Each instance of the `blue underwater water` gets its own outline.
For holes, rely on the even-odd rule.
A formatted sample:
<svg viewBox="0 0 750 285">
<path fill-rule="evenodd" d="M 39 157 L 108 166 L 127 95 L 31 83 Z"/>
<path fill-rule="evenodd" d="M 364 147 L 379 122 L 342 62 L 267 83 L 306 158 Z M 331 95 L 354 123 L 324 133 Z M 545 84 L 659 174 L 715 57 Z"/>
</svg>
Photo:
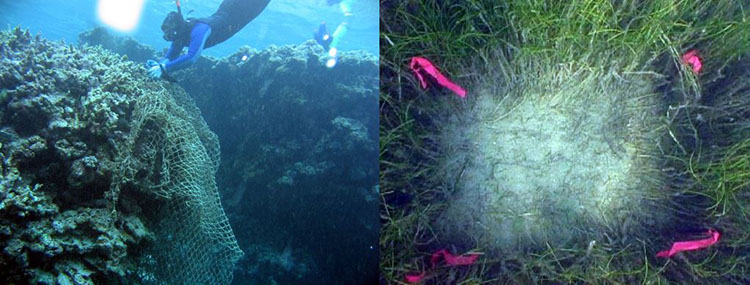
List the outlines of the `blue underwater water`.
<svg viewBox="0 0 750 285">
<path fill-rule="evenodd" d="M 201 58 L 189 67 L 173 73 L 175 83 L 145 78 L 144 60 L 161 56 L 168 45 L 159 29 L 166 14 L 175 10 L 174 1 L 146 0 L 139 25 L 129 34 L 102 27 L 96 13 L 96 0 L 50 1 L 0 1 L 0 29 L 20 27 L 42 37 L 33 41 L 17 31 L 4 35 L 10 44 L 0 48 L 0 91 L 0 128 L 0 149 L 26 160 L 18 172 L 31 185 L 45 185 L 32 195 L 50 196 L 40 200 L 69 214 L 80 212 L 108 213 L 103 207 L 112 172 L 104 161 L 116 160 L 106 150 L 109 144 L 121 141 L 128 131 L 132 99 L 151 91 L 124 91 L 110 86 L 132 86 L 126 80 L 136 80 L 138 84 L 176 85 L 193 100 L 208 128 L 219 138 L 220 162 L 215 179 L 223 209 L 243 255 L 233 268 L 232 284 L 372 284 L 377 282 L 379 221 L 378 214 L 378 2 L 373 0 L 351 1 L 351 15 L 345 15 L 337 4 L 328 5 L 328 0 L 272 0 L 264 11 L 231 39 L 203 51 Z M 70 238 L 62 234 L 31 241 L 20 235 L 10 238 L 19 249 L 7 258 L 22 260 L 31 244 L 64 245 L 45 248 L 48 256 L 27 264 L 13 263 L 13 270 L 0 273 L 0 283 L 19 283 L 20 272 L 35 269 L 34 281 L 68 274 L 54 262 L 65 259 L 75 264 L 86 255 L 63 249 Z M 144 282 L 153 281 L 147 273 L 123 270 L 111 272 L 90 264 L 108 264 L 110 255 L 92 252 L 101 262 L 82 262 L 81 273 L 70 278 L 89 278 L 97 283 L 128 283 L 137 275 Z M 329 33 L 345 20 L 350 30 L 341 40 L 338 64 L 333 68 L 325 68 L 325 51 L 311 40 L 314 28 L 326 21 Z M 96 128 L 77 130 L 66 140 L 62 138 L 78 118 L 117 121 L 109 126 L 121 132 L 100 140 L 87 138 Z M 118 72 L 129 73 L 119 77 L 100 70 L 88 72 L 106 65 L 98 56 L 81 58 L 75 48 L 92 55 L 104 51 L 88 49 L 77 43 L 103 47 L 126 56 L 106 57 L 108 61 L 129 61 L 117 67 Z M 182 0 L 183 13 L 192 18 L 212 15 L 221 0 Z M 28 44 L 46 52 L 57 51 L 73 62 L 55 65 L 48 54 L 40 64 L 29 64 L 24 49 Z M 159 217 L 144 206 L 141 212 L 124 207 L 117 210 L 138 213 L 128 222 L 149 229 Z M 128 241 L 117 249 L 133 258 L 145 241 Z M 148 200 L 148 195 L 125 189 L 119 201 Z M 104 98 L 91 114 L 83 114 L 82 102 L 95 97 Z M 67 72 L 42 72 L 64 66 L 82 77 L 54 77 Z M 60 213 L 44 212 L 43 219 L 76 220 Z M 54 150 L 69 149 L 82 153 L 61 158 Z M 138 266 L 159 263 L 150 255 L 141 257 Z M 77 189 L 97 189 L 84 199 L 77 196 Z M 32 82 L 45 82 L 44 94 L 35 91 Z M 190 247 L 165 243 L 173 250 L 190 252 Z M 39 149 L 27 156 L 7 150 Z M 73 44 L 39 43 L 45 39 Z M 40 118 L 40 122 L 26 124 L 27 118 Z M 17 116 L 11 113 L 26 109 L 32 110 Z M 98 88 L 114 88 L 98 94 Z M 165 240 L 165 236 L 156 236 L 157 243 Z M 88 216 L 78 220 L 88 224 Z M 132 266 L 127 261 L 117 265 Z M 72 179 L 81 176 L 97 178 Z M 0 190 L 0 201 L 6 196 Z"/>
<path fill-rule="evenodd" d="M 346 17 L 337 4 L 328 5 L 325 0 L 272 0 L 261 14 L 233 37 L 218 46 L 205 50 L 203 54 L 220 57 L 230 55 L 240 46 L 248 45 L 256 49 L 262 49 L 270 45 L 298 44 L 313 38 L 312 34 L 322 21 L 326 23 L 331 34 L 341 22 L 349 21 L 349 31 L 341 41 L 338 49 L 343 51 L 364 50 L 374 55 L 378 54 L 378 0 L 355 0 L 351 5 L 352 16 Z M 30 29 L 33 35 L 40 31 L 44 37 L 51 40 L 63 39 L 69 43 L 76 43 L 80 32 L 102 25 L 96 13 L 97 1 L 93 0 L 52 1 L 38 0 L 10 1 L 2 0 L 0 4 L 0 28 L 19 26 Z M 139 24 L 132 32 L 123 35 L 133 36 L 139 42 L 153 46 L 158 50 L 168 47 L 168 43 L 162 38 L 161 24 L 168 12 L 176 10 L 175 1 L 165 0 L 145 0 Z M 217 0 L 181 0 L 184 17 L 206 17 L 215 12 L 221 1 Z"/>
</svg>

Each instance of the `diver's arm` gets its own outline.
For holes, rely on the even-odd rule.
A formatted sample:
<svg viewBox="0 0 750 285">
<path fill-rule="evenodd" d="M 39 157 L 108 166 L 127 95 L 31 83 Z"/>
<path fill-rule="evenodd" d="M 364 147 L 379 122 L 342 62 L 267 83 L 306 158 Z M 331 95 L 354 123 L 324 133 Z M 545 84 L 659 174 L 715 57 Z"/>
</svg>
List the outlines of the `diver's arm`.
<svg viewBox="0 0 750 285">
<path fill-rule="evenodd" d="M 177 58 L 165 64 L 165 68 L 167 72 L 172 72 L 184 68 L 197 61 L 203 49 L 206 40 L 209 36 L 211 32 L 210 28 L 207 24 L 198 22 L 194 27 L 191 32 L 190 44 L 188 49 L 188 53 Z"/>
</svg>

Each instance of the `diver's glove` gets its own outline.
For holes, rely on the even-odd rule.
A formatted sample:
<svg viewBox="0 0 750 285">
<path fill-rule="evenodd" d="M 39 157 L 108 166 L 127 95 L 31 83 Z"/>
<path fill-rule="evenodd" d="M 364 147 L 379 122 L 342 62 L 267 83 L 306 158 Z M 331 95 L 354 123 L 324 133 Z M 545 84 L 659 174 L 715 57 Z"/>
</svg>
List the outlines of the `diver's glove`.
<svg viewBox="0 0 750 285">
<path fill-rule="evenodd" d="M 146 62 L 146 66 L 148 70 L 148 75 L 152 78 L 157 79 L 161 77 L 165 70 L 165 66 L 164 63 L 157 63 L 157 62 L 153 60 L 149 60 Z"/>
</svg>

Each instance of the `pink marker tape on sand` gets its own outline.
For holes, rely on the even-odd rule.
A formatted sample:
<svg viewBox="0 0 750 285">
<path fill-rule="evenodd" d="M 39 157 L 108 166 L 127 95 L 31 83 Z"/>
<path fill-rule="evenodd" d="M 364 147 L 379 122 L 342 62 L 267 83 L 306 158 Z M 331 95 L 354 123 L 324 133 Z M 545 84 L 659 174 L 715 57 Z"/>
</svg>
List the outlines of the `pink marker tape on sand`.
<svg viewBox="0 0 750 285">
<path fill-rule="evenodd" d="M 452 255 L 451 253 L 444 249 L 434 252 L 431 258 L 431 262 L 434 266 L 438 263 L 441 256 L 444 258 L 447 265 L 452 266 L 469 265 L 474 263 L 479 256 L 479 254 L 469 254 L 465 255 L 457 256 Z"/>
<path fill-rule="evenodd" d="M 422 272 L 418 274 L 408 274 L 405 276 L 407 284 L 408 283 L 417 283 L 421 281 L 425 276 L 426 272 Z"/>
<path fill-rule="evenodd" d="M 449 251 L 445 249 L 441 249 L 433 253 L 431 257 L 431 266 L 434 267 L 438 264 L 441 258 L 443 258 L 448 266 L 455 266 L 470 265 L 474 263 L 478 258 L 481 254 L 469 254 L 457 256 L 452 255 Z M 418 274 L 407 274 L 405 278 L 408 283 L 417 283 L 421 281 L 425 276 L 427 272 L 422 272 Z"/>
<path fill-rule="evenodd" d="M 439 70 L 428 60 L 424 58 L 420 57 L 413 57 L 410 63 L 410 67 L 416 75 L 420 82 L 422 88 L 427 90 L 427 83 L 423 76 L 420 72 L 423 71 L 427 74 L 431 76 L 442 86 L 449 89 L 455 93 L 459 96 L 463 98 L 466 96 L 466 90 L 449 80 L 448 78 L 441 74 Z"/>
<path fill-rule="evenodd" d="M 689 251 L 701 249 L 708 247 L 718 242 L 720 237 L 720 233 L 713 229 L 709 229 L 708 233 L 711 237 L 704 239 L 692 241 L 687 241 L 675 242 L 669 250 L 661 251 L 657 253 L 657 257 L 667 258 L 672 256 L 677 253 L 683 251 Z"/>
<path fill-rule="evenodd" d="M 693 49 L 685 53 L 682 57 L 683 62 L 691 66 L 692 69 L 695 74 L 697 74 L 701 71 L 702 67 L 702 64 L 701 59 L 698 53 L 698 51 Z"/>
</svg>

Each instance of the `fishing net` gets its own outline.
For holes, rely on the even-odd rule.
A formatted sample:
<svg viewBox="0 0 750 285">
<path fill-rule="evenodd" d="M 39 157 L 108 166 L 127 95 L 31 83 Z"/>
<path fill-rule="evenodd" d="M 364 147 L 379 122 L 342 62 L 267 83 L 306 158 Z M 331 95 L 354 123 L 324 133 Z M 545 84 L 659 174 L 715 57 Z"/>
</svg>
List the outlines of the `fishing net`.
<svg viewBox="0 0 750 285">
<path fill-rule="evenodd" d="M 232 267 L 242 254 L 221 204 L 214 176 L 219 164 L 219 144 L 216 135 L 209 130 L 199 111 L 182 90 L 174 88 L 145 94 L 138 99 L 132 117 L 132 128 L 126 144 L 119 149 L 120 154 L 117 176 L 114 180 L 115 198 L 126 188 L 133 189 L 147 198 L 137 202 L 155 236 L 153 242 L 139 250 L 139 277 L 146 283 L 187 284 L 229 284 L 232 279 Z"/>
</svg>

